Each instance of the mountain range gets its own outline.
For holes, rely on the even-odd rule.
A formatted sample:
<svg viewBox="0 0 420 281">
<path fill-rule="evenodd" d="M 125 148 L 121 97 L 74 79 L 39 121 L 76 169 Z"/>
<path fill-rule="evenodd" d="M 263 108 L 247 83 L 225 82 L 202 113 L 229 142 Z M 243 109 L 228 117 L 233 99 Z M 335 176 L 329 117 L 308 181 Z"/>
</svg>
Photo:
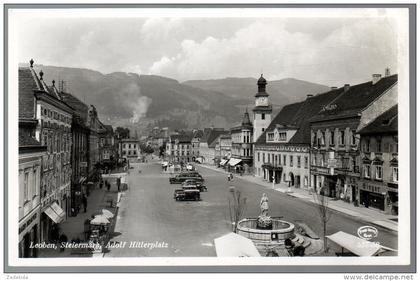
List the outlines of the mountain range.
<svg viewBox="0 0 420 281">
<path fill-rule="evenodd" d="M 64 90 L 71 93 L 87 104 L 93 104 L 97 109 L 102 122 L 116 126 L 124 126 L 140 132 L 158 126 L 163 127 L 167 126 L 173 129 L 189 128 L 218 127 L 228 128 L 240 122 L 242 115 L 246 107 L 250 112 L 254 104 L 254 96 L 257 90 L 257 78 L 230 78 L 207 80 L 194 80 L 182 82 L 169 78 L 155 75 L 140 75 L 132 73 L 116 72 L 108 74 L 103 74 L 97 71 L 79 68 L 35 65 L 37 73 L 42 69 L 47 84 L 52 84 L 51 80 L 64 81 Z M 328 91 L 329 87 L 322 85 L 290 78 L 268 82 L 267 89 L 276 114 L 283 106 L 290 103 L 304 100 L 308 94 L 315 94 Z"/>
</svg>

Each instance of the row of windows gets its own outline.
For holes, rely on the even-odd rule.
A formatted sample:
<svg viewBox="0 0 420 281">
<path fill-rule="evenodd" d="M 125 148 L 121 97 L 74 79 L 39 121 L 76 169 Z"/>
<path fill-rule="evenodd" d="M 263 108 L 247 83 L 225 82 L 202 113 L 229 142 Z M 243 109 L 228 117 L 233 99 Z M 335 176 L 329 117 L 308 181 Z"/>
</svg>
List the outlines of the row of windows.
<svg viewBox="0 0 420 281">
<path fill-rule="evenodd" d="M 53 131 L 43 130 L 41 144 L 45 146 L 47 146 L 47 150 L 49 153 L 64 152 L 70 152 L 71 136 L 71 134 L 65 134 L 58 132 Z"/>
<path fill-rule="evenodd" d="M 323 146 L 325 145 L 334 146 L 338 143 L 340 145 L 346 145 L 348 141 L 347 142 L 345 130 L 339 130 L 336 134 L 336 131 L 331 131 L 327 130 L 325 131 L 318 131 L 318 132 L 313 138 L 313 146 Z M 351 130 L 350 133 L 349 139 L 350 141 L 350 145 L 355 145 L 357 137 L 356 132 L 355 130 Z"/>
<path fill-rule="evenodd" d="M 131 143 L 127 144 L 123 143 L 125 144 L 122 144 L 122 146 L 125 150 L 125 148 L 130 148 L 128 149 L 132 148 L 136 149 L 137 148 L 137 144 L 129 144 Z"/>
<path fill-rule="evenodd" d="M 364 178 L 368 179 L 383 180 L 383 167 L 380 165 L 374 165 L 372 166 L 367 164 L 363 166 L 364 173 L 363 174 Z M 398 181 L 398 167 L 391 167 L 392 169 L 391 179 L 392 181 L 397 183 Z"/>
<path fill-rule="evenodd" d="M 294 165 L 294 160 L 296 157 L 296 164 L 297 168 L 300 168 L 302 164 L 302 157 L 300 156 L 289 155 L 289 157 L 288 158 L 286 154 L 277 154 L 271 153 L 273 154 L 267 153 L 261 153 L 262 155 L 262 162 L 265 163 L 269 163 L 275 165 L 280 165 L 293 167 Z M 303 158 L 304 164 L 304 168 L 308 168 L 308 156 L 304 156 Z M 257 159 L 260 163 L 261 160 L 261 156 L 259 151 L 257 154 Z M 289 160 L 287 164 L 287 159 Z"/>
<path fill-rule="evenodd" d="M 364 137 L 362 141 L 362 151 L 365 152 L 382 152 L 397 153 L 398 151 L 398 146 L 397 139 L 394 140 L 394 143 L 390 142 L 391 141 L 383 142 L 383 141 L 381 137 L 377 137 L 371 138 Z"/>
<path fill-rule="evenodd" d="M 123 155 L 137 155 L 137 151 L 135 150 L 131 151 L 131 150 L 126 151 L 124 149 L 122 152 Z"/>
<path fill-rule="evenodd" d="M 39 178 L 39 171 L 38 167 L 33 169 L 26 169 L 24 170 L 23 179 L 23 204 L 31 200 L 36 196 L 38 195 L 37 192 L 37 185 Z"/>
<path fill-rule="evenodd" d="M 285 132 L 277 132 L 277 134 L 276 135 L 273 131 L 272 133 L 268 133 L 267 135 L 268 139 L 268 141 L 275 141 L 273 140 L 280 141 L 286 141 L 287 139 L 287 133 Z"/>
<path fill-rule="evenodd" d="M 41 114 L 52 119 L 55 119 L 68 124 L 71 124 L 71 117 L 66 116 L 56 111 L 51 110 L 42 106 L 41 107 Z"/>
</svg>

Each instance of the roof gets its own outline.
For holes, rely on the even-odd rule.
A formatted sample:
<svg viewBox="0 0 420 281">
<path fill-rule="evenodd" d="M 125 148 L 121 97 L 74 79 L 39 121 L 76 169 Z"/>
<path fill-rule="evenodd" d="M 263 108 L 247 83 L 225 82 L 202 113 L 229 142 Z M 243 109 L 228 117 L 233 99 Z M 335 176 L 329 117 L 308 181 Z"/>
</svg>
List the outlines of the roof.
<svg viewBox="0 0 420 281">
<path fill-rule="evenodd" d="M 19 67 L 18 73 L 19 105 L 19 118 L 35 118 L 35 105 L 34 90 L 39 90 L 40 88 L 36 78 L 30 68 Z"/>
<path fill-rule="evenodd" d="M 336 90 L 342 92 L 338 97 L 327 105 L 311 120 L 313 122 L 325 120 L 338 117 L 358 115 L 364 109 L 375 100 L 394 85 L 398 80 L 398 75 L 396 74 L 390 76 L 384 77 L 374 84 L 371 81 L 349 87 L 346 91 L 344 86 Z"/>
<path fill-rule="evenodd" d="M 176 135 L 171 135 L 171 141 L 176 141 L 176 140 L 180 143 L 187 143 L 191 142 L 192 136 L 189 134 L 180 134 Z"/>
<path fill-rule="evenodd" d="M 63 92 L 60 93 L 60 94 L 63 100 L 64 101 L 73 108 L 74 108 L 75 112 L 79 115 L 84 122 L 87 122 L 87 118 L 89 109 L 89 106 L 83 102 L 73 95 L 69 93 Z"/>
<path fill-rule="evenodd" d="M 394 134 L 398 133 L 398 105 L 395 105 L 385 112 L 379 116 L 366 126 L 357 132 L 363 135 L 376 134 Z"/>
<path fill-rule="evenodd" d="M 208 145 L 208 147 L 215 147 L 215 142 L 214 142 L 220 135 L 229 133 L 230 132 L 223 130 L 225 129 L 220 130 L 219 128 L 217 129 L 213 129 L 209 134 L 207 137 L 206 141 Z"/>
</svg>

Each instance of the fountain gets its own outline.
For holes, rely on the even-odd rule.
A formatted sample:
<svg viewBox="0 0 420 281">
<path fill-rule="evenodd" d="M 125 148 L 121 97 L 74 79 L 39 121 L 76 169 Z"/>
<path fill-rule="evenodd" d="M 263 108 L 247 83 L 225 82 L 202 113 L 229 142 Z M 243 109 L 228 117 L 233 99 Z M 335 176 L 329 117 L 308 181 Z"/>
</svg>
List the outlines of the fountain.
<svg viewBox="0 0 420 281">
<path fill-rule="evenodd" d="M 237 227 L 237 233 L 243 236 L 252 240 L 256 243 L 273 244 L 279 244 L 284 245 L 284 241 L 289 238 L 290 239 L 294 239 L 296 235 L 294 231 L 296 227 L 291 223 L 277 218 L 273 218 L 268 215 L 268 198 L 265 193 L 264 193 L 261 199 L 260 204 L 261 212 L 258 218 L 246 218 L 239 221 Z"/>
</svg>

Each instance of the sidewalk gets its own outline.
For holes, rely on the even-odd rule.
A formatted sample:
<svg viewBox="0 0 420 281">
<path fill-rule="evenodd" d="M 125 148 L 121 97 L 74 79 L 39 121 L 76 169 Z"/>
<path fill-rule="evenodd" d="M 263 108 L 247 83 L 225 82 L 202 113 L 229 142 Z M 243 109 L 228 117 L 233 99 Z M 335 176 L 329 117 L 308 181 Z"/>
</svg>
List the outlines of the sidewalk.
<svg viewBox="0 0 420 281">
<path fill-rule="evenodd" d="M 333 210 L 369 223 L 394 231 L 398 232 L 398 223 L 390 219 L 398 218 L 398 216 L 384 214 L 375 209 L 362 207 L 355 207 L 352 203 L 348 203 L 341 200 L 328 200 L 328 207 Z M 283 183 L 274 185 L 275 190 L 299 199 L 316 204 L 313 193 L 312 195 L 309 190 L 305 189 L 291 187 L 290 189 Z M 235 178 L 239 178 L 267 188 L 273 189 L 273 184 L 252 175 L 242 175 L 244 176 L 234 175 Z M 196 164 L 197 166 L 213 170 L 222 173 L 229 174 L 222 169 L 203 164 Z"/>
<path fill-rule="evenodd" d="M 77 216 L 73 217 L 68 217 L 64 222 L 60 223 L 60 234 L 64 233 L 68 238 L 68 242 L 79 239 L 81 241 L 85 241 L 84 226 L 84 221 L 97 214 L 102 213 L 102 209 L 106 209 L 112 212 L 116 218 L 117 217 L 115 204 L 120 196 L 116 186 L 113 183 L 109 192 L 104 186 L 101 190 L 98 186 L 92 189 L 88 198 L 87 211 L 85 214 L 83 206 Z M 90 251 L 82 249 L 65 249 L 62 253 L 58 248 L 57 250 L 51 249 L 40 249 L 38 253 L 40 258 L 53 257 L 102 257 L 102 253 L 92 255 Z M 114 205 L 112 208 L 108 199 L 112 198 Z"/>
</svg>

